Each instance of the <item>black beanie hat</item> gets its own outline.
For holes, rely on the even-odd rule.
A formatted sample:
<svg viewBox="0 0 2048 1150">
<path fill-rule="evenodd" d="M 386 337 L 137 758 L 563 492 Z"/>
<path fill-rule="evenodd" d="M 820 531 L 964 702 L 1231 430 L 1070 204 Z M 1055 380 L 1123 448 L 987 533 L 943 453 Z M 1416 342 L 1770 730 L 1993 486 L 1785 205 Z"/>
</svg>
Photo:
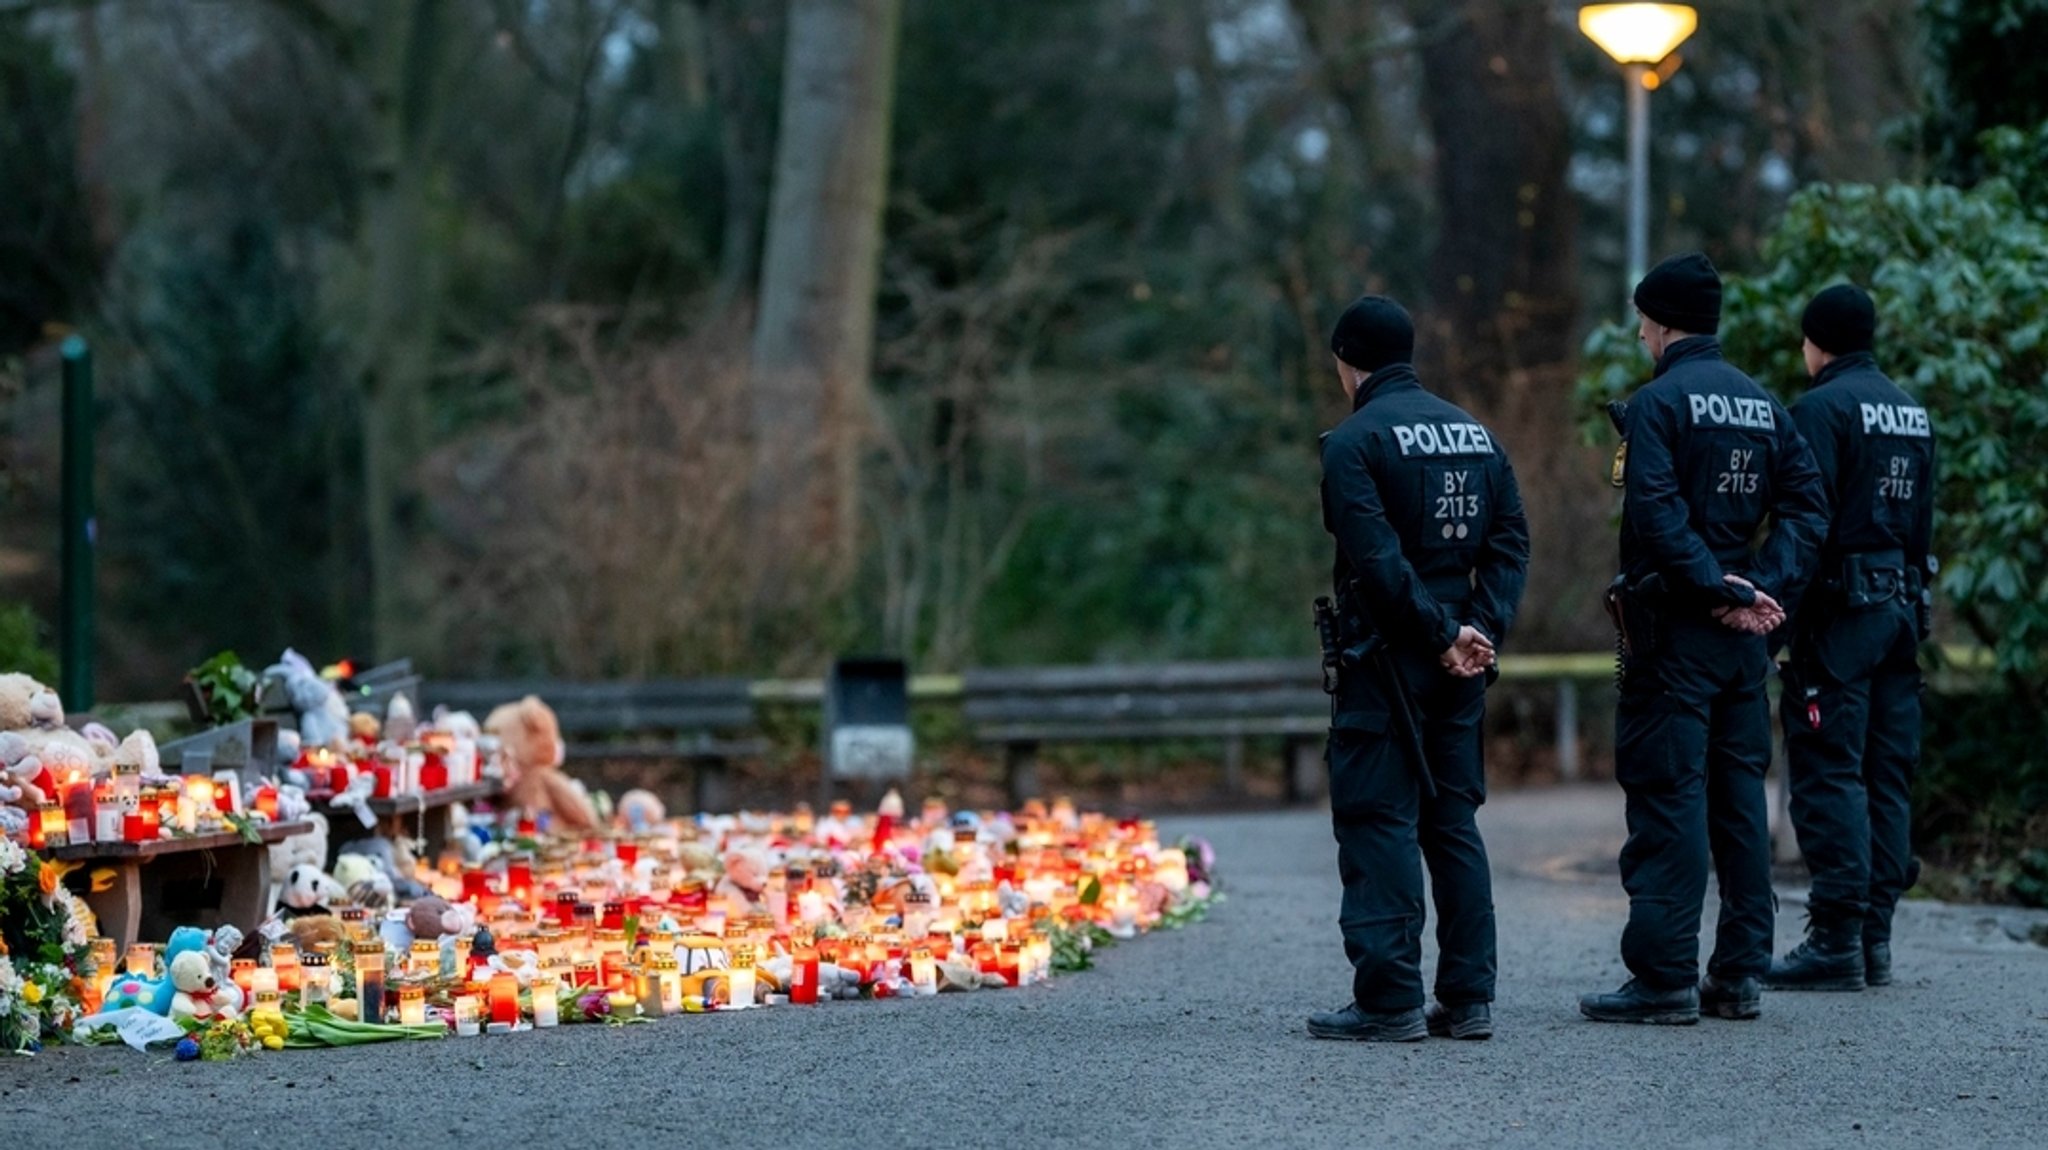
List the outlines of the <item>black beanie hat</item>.
<svg viewBox="0 0 2048 1150">
<path fill-rule="evenodd" d="M 1342 314 L 1331 335 L 1330 350 L 1340 361 L 1369 374 L 1392 364 L 1412 362 L 1415 335 L 1413 320 L 1401 305 L 1385 296 L 1367 295 L 1356 300 Z"/>
<path fill-rule="evenodd" d="M 1705 253 L 1693 252 L 1667 258 L 1654 267 L 1635 288 L 1633 299 L 1639 312 L 1659 324 L 1694 335 L 1712 335 L 1718 331 L 1721 306 L 1721 282 L 1717 271 Z"/>
<path fill-rule="evenodd" d="M 1802 333 L 1824 352 L 1837 356 L 1869 351 L 1873 349 L 1877 318 L 1873 301 L 1867 293 L 1853 284 L 1843 283 L 1826 288 L 1815 296 L 1806 307 L 1801 322 Z"/>
</svg>

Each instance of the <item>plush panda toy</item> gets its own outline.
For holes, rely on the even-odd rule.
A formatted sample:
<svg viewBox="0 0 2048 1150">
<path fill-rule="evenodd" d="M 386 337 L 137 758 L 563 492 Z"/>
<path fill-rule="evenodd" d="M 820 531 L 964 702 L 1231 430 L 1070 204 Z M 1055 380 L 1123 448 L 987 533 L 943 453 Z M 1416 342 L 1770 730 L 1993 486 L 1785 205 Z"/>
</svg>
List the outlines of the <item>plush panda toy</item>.
<svg viewBox="0 0 2048 1150">
<path fill-rule="evenodd" d="M 316 867 L 302 864 L 294 866 L 288 871 L 283 882 L 280 898 L 282 916 L 288 919 L 304 916 L 330 914 L 329 904 L 345 899 L 347 893 L 334 879 Z"/>
</svg>

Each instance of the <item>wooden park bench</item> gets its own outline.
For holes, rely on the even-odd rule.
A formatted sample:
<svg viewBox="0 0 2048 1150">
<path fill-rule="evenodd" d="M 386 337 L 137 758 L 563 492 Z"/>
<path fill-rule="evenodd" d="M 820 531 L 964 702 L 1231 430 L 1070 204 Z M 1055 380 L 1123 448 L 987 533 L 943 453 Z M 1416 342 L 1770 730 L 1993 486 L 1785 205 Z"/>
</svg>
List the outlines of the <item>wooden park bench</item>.
<svg viewBox="0 0 2048 1150">
<path fill-rule="evenodd" d="M 269 845 L 310 829 L 310 823 L 299 821 L 261 826 L 256 843 L 229 832 L 143 842 L 84 843 L 48 849 L 53 858 L 82 864 L 71 880 L 99 920 L 101 935 L 114 939 L 121 954 L 140 938 L 163 939 L 180 924 L 209 928 L 230 923 L 249 933 L 266 918 L 272 889 Z M 95 875 L 112 870 L 112 883 L 96 893 L 90 889 Z"/>
<path fill-rule="evenodd" d="M 1245 743 L 1252 737 L 1277 737 L 1283 740 L 1288 800 L 1308 801 L 1322 790 L 1321 744 L 1329 722 L 1329 699 L 1320 688 L 1320 666 L 1299 659 L 1221 662 L 1024 668 L 970 671 L 962 677 L 963 710 L 977 742 L 1002 745 L 1011 797 L 1020 800 L 1038 793 L 1037 754 L 1048 743 L 1222 740 L 1224 791 L 1230 796 L 1242 795 Z"/>
<path fill-rule="evenodd" d="M 724 679 L 581 682 L 534 680 L 428 682 L 422 689 L 427 709 L 440 705 L 473 713 L 481 723 L 493 707 L 534 694 L 554 708 L 561 726 L 567 758 L 572 761 L 633 760 L 673 760 L 687 763 L 693 768 L 693 795 L 698 810 L 720 809 L 727 792 L 725 773 L 732 761 L 766 755 L 770 744 L 757 736 L 752 686 L 746 679 Z"/>
</svg>

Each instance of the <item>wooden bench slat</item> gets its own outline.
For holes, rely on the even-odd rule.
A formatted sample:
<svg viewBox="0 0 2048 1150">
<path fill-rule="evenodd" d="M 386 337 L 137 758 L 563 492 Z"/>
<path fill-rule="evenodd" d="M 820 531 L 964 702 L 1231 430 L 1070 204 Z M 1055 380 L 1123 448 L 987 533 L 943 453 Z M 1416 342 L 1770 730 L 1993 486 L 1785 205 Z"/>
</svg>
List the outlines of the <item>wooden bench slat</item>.
<svg viewBox="0 0 2048 1150">
<path fill-rule="evenodd" d="M 1165 719 L 1175 718 L 1328 716 L 1329 698 L 1318 689 L 1275 688 L 1227 692 L 1202 691 L 1165 694 L 1127 692 L 1049 696 L 997 697 L 975 701 L 965 709 L 968 720 L 977 723 L 1066 719 L 1070 720 Z"/>
<path fill-rule="evenodd" d="M 1107 742 L 1273 736 L 1317 736 L 1328 731 L 1328 715 L 1257 719 L 1190 721 L 1136 721 L 1078 724 L 1046 723 L 1018 723 L 993 725 L 976 732 L 982 741 L 996 743 Z"/>
</svg>

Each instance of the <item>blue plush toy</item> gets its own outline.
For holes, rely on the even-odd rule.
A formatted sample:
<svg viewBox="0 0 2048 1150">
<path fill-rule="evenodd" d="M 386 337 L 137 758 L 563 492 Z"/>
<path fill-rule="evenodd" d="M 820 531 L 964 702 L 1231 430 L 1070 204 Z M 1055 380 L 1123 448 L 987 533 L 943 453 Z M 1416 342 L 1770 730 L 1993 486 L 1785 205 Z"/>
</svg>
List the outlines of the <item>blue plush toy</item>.
<svg viewBox="0 0 2048 1150">
<path fill-rule="evenodd" d="M 156 978 L 145 975 L 130 974 L 116 977 L 107 992 L 103 1012 L 128 1007 L 138 1007 L 167 1017 L 176 989 L 170 977 Z M 180 954 L 188 952 L 203 952 L 207 944 L 207 932 L 201 928 L 183 926 L 175 929 L 161 954 L 163 968 L 168 972 L 172 963 Z"/>
</svg>

